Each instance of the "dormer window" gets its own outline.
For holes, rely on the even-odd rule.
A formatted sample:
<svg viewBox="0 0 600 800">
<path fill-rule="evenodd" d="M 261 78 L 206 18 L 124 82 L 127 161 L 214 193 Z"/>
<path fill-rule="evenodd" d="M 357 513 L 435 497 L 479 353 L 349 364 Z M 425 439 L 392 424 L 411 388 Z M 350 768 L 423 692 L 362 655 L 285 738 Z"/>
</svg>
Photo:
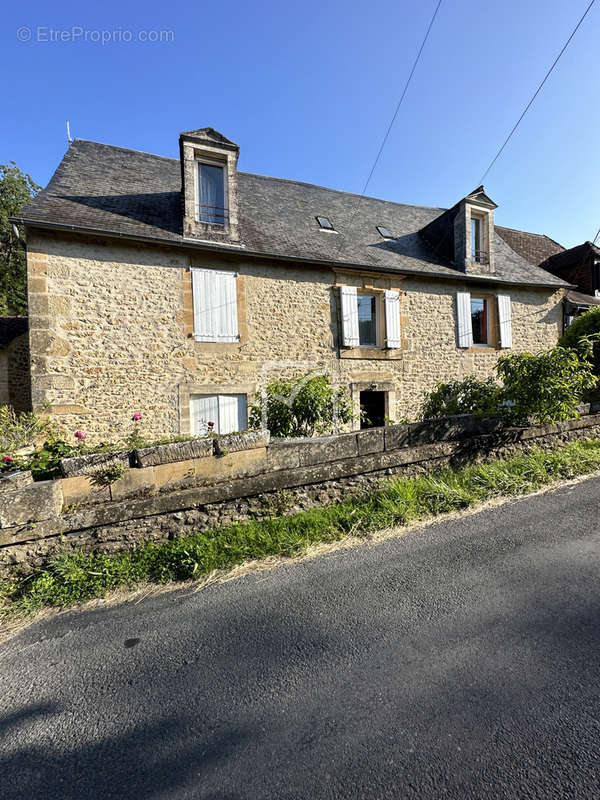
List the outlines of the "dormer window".
<svg viewBox="0 0 600 800">
<path fill-rule="evenodd" d="M 471 217 L 471 261 L 478 263 L 485 263 L 485 255 L 482 244 L 483 239 L 482 234 L 482 218 L 472 214 Z"/>
<path fill-rule="evenodd" d="M 198 202 L 197 217 L 199 222 L 220 225 L 225 225 L 228 220 L 226 181 L 225 167 L 214 162 L 198 162 Z"/>
<path fill-rule="evenodd" d="M 202 128 L 182 133 L 179 140 L 181 157 L 183 205 L 183 238 L 240 245 L 237 166 L 239 146 L 212 128 Z"/>
</svg>

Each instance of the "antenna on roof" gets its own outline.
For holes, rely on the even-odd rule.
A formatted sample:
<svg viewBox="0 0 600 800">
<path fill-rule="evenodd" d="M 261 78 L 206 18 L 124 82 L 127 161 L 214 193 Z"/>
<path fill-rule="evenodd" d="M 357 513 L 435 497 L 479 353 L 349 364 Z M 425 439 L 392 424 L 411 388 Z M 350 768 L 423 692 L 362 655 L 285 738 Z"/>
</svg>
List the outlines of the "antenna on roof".
<svg viewBox="0 0 600 800">
<path fill-rule="evenodd" d="M 72 139 L 70 129 L 70 124 L 69 120 L 66 121 L 67 137 L 68 142 L 70 145 L 73 141 L 73 137 Z"/>
</svg>

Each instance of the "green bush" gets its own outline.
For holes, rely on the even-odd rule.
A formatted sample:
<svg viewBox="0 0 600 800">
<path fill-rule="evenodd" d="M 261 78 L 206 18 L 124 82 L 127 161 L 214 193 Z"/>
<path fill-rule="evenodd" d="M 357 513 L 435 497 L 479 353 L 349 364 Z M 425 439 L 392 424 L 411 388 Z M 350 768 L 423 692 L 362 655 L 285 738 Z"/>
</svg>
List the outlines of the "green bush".
<svg viewBox="0 0 600 800">
<path fill-rule="evenodd" d="M 307 437 L 332 433 L 334 429 L 335 404 L 337 400 L 337 418 L 343 423 L 349 422 L 352 416 L 350 399 L 347 390 L 341 389 L 335 391 L 328 376 L 318 375 L 311 378 L 304 377 L 293 380 L 275 380 L 266 386 L 266 419 L 267 427 L 273 437 Z M 260 429 L 263 423 L 261 402 L 250 407 L 249 424 L 251 428 Z"/>
<path fill-rule="evenodd" d="M 499 357 L 495 368 L 502 385 L 492 379 L 478 380 L 473 376 L 468 376 L 461 381 L 439 382 L 434 390 L 426 395 L 421 410 L 421 417 L 425 419 L 467 413 L 482 417 L 499 417 L 513 425 L 542 424 L 578 417 L 577 406 L 597 383 L 590 357 L 594 341 L 594 337 L 582 337 L 574 349 L 558 346 L 534 354 L 529 352 L 507 354 Z"/>
<path fill-rule="evenodd" d="M 592 362 L 595 376 L 600 376 L 600 306 L 591 309 L 575 319 L 560 338 L 559 343 L 563 347 L 577 350 L 581 353 L 581 347 L 586 345 L 587 342 L 592 342 Z"/>
<path fill-rule="evenodd" d="M 537 425 L 578 417 L 577 405 L 581 402 L 585 392 L 597 385 L 591 361 L 576 350 L 557 346 L 534 354 L 528 352 L 507 354 L 499 358 L 496 367 L 497 374 L 503 382 L 502 398 L 511 405 L 504 411 L 511 424 L 525 425 L 530 421 Z"/>
<path fill-rule="evenodd" d="M 494 417 L 499 415 L 502 404 L 501 393 L 501 387 L 491 378 L 484 380 L 479 380 L 471 375 L 460 381 L 438 382 L 434 390 L 426 395 L 421 410 L 421 418 L 426 419 L 463 414 L 471 414 L 481 417 Z"/>
</svg>

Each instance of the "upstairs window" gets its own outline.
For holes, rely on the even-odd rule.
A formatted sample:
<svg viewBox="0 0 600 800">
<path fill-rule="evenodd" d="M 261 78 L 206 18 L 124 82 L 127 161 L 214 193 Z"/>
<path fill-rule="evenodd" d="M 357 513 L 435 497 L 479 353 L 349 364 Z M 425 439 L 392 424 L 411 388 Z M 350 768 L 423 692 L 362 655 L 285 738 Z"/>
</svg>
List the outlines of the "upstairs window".
<svg viewBox="0 0 600 800">
<path fill-rule="evenodd" d="M 198 221 L 218 225 L 225 225 L 228 219 L 225 171 L 224 166 L 210 163 L 198 163 Z"/>
<path fill-rule="evenodd" d="M 401 347 L 400 295 L 398 290 L 385 290 L 384 292 L 371 294 L 358 291 L 356 287 L 348 286 L 340 286 L 342 321 L 342 343 L 344 347 L 354 347 L 377 348 L 382 347 L 381 338 L 385 336 L 384 346 L 389 349 L 397 349 Z"/>
<path fill-rule="evenodd" d="M 322 216 L 317 216 L 316 219 L 321 229 L 327 231 L 336 232 L 334 226 L 331 221 L 327 218 Z"/>
<path fill-rule="evenodd" d="M 373 295 L 361 294 L 357 296 L 357 304 L 359 339 L 359 346 L 366 347 L 377 347 L 377 310 L 377 298 Z"/>
<path fill-rule="evenodd" d="M 474 345 L 485 346 L 489 345 L 489 324 L 488 301 L 486 298 L 471 297 L 470 303 L 471 313 L 472 337 Z"/>
<path fill-rule="evenodd" d="M 192 268 L 193 307 L 194 317 L 194 337 L 196 341 L 209 342 L 237 342 L 239 338 L 237 300 L 237 274 L 233 272 L 196 268 Z"/>
<path fill-rule="evenodd" d="M 459 348 L 488 347 L 512 348 L 512 326 L 511 299 L 509 295 L 499 294 L 495 297 L 491 296 L 472 296 L 469 292 L 459 291 L 456 295 L 458 344 Z"/>
</svg>

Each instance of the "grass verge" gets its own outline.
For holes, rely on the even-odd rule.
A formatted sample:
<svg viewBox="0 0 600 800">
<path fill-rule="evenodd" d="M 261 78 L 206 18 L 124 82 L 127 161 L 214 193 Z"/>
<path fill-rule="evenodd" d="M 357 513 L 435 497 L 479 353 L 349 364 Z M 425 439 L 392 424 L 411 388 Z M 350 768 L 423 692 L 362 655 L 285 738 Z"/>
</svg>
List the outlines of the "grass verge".
<svg viewBox="0 0 600 800">
<path fill-rule="evenodd" d="M 110 555 L 70 552 L 55 556 L 44 569 L 19 582 L 0 582 L 0 615 L 6 617 L 26 614 L 45 607 L 61 608 L 105 595 L 118 587 L 134 587 L 142 583 L 163 583 L 201 578 L 212 571 L 230 568 L 248 561 L 274 556 L 296 556 L 312 544 L 336 541 L 349 535 L 365 536 L 377 531 L 435 517 L 444 513 L 469 508 L 494 498 L 524 495 L 555 481 L 571 479 L 600 469 L 600 440 L 571 442 L 559 450 L 547 452 L 538 449 L 482 464 L 468 465 L 456 470 L 445 468 L 424 476 L 391 479 L 381 490 L 366 496 L 352 498 L 336 505 L 316 508 L 290 516 L 251 521 L 192 534 L 167 542 L 147 542 L 133 549 Z"/>
</svg>

